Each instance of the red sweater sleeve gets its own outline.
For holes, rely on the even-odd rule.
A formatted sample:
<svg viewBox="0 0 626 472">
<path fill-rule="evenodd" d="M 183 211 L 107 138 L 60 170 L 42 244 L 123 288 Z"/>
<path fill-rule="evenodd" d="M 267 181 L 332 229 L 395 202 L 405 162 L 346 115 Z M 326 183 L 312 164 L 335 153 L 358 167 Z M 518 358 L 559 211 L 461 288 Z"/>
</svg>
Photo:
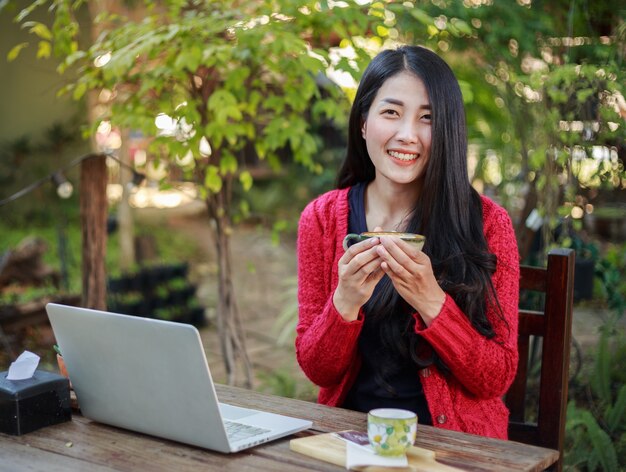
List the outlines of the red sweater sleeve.
<svg viewBox="0 0 626 472">
<path fill-rule="evenodd" d="M 504 394 L 514 379 L 518 361 L 517 339 L 518 329 L 519 261 L 516 239 L 511 221 L 505 210 L 484 198 L 484 209 L 485 233 L 489 248 L 497 257 L 497 267 L 492 279 L 501 310 L 501 315 L 493 308 L 489 309 L 487 315 L 496 334 L 494 338 L 488 339 L 478 333 L 471 325 L 468 319 L 450 296 L 448 295 L 439 315 L 429 327 L 424 329 L 423 323 L 416 323 L 416 331 L 430 343 L 450 369 L 453 375 L 466 389 L 478 398 L 489 398 L 498 397 Z"/>
<path fill-rule="evenodd" d="M 336 260 L 342 250 L 337 236 L 338 232 L 345 234 L 347 227 L 347 206 L 344 202 L 346 198 L 343 191 L 336 191 L 325 195 L 310 203 L 302 213 L 299 223 L 297 248 L 298 256 L 298 285 L 299 319 L 296 331 L 296 356 L 301 368 L 310 380 L 321 387 L 333 387 L 345 382 L 347 374 L 357 355 L 357 342 L 362 326 L 362 317 L 352 322 L 346 322 L 335 309 L 332 298 L 337 278 Z M 345 229 L 338 227 L 337 221 L 343 221 L 345 219 Z"/>
</svg>

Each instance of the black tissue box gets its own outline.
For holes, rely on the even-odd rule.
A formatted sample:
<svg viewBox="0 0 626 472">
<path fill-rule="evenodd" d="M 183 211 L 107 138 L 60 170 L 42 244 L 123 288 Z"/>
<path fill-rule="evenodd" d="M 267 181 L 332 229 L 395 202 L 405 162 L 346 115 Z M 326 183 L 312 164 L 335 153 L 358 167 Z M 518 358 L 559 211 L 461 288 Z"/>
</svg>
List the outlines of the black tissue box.
<svg viewBox="0 0 626 472">
<path fill-rule="evenodd" d="M 8 371 L 0 372 L 0 432 L 16 435 L 21 435 L 43 427 L 71 420 L 69 379 L 55 373 L 37 370 L 32 378 L 23 380 L 6 380 Z"/>
</svg>

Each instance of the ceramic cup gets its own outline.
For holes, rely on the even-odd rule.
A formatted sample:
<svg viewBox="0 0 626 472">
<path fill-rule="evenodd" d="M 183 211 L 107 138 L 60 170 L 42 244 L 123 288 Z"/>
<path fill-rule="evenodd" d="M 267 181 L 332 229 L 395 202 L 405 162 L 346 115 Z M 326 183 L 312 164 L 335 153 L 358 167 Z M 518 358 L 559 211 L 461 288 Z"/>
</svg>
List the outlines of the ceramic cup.
<svg viewBox="0 0 626 472">
<path fill-rule="evenodd" d="M 417 423 L 417 417 L 415 413 L 407 410 L 387 408 L 371 410 L 368 414 L 368 436 L 370 444 L 376 453 L 385 456 L 396 456 L 405 454 L 408 448 L 413 445 L 416 437 Z"/>
<path fill-rule="evenodd" d="M 421 250 L 425 242 L 425 237 L 422 235 L 411 233 L 389 231 L 387 232 L 384 231 L 380 232 L 364 232 L 359 234 L 351 233 L 345 236 L 343 243 L 344 250 L 347 250 L 352 244 L 360 242 L 373 237 L 390 236 L 397 237 L 403 240 L 414 244 Z"/>
</svg>

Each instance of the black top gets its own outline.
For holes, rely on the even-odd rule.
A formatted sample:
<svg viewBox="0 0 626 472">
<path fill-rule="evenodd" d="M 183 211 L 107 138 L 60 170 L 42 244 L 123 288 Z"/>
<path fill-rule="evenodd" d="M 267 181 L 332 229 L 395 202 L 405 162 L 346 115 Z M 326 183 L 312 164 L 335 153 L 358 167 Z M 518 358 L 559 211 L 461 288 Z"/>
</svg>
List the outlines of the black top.
<svg viewBox="0 0 626 472">
<path fill-rule="evenodd" d="M 380 362 L 389 362 L 389 358 L 383 359 L 375 354 L 377 347 L 382 345 L 380 331 L 373 327 L 366 312 L 363 328 L 359 336 L 358 345 L 362 360 L 362 365 L 354 384 L 349 391 L 342 407 L 364 412 L 377 408 L 400 408 L 412 411 L 417 414 L 419 423 L 432 425 L 432 420 L 423 391 L 419 374 L 419 368 L 413 361 L 396 357 L 391 361 L 398 364 L 392 369 L 393 373 L 384 379 L 378 372 L 382 372 Z M 349 218 L 348 231 L 353 234 L 368 231 L 365 214 L 364 195 L 367 183 L 359 183 L 351 188 L 349 192 Z M 375 295 L 379 289 L 380 284 L 374 290 Z M 401 342 L 408 342 L 404 338 Z"/>
</svg>

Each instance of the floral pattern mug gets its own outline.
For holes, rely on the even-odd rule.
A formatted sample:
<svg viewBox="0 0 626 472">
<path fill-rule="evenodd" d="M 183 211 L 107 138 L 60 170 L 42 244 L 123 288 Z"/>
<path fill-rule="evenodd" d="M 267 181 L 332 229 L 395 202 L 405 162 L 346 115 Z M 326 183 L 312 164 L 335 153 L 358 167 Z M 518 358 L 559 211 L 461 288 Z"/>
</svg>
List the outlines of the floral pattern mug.
<svg viewBox="0 0 626 472">
<path fill-rule="evenodd" d="M 417 417 L 415 413 L 407 410 L 387 408 L 371 410 L 368 414 L 368 436 L 371 446 L 377 454 L 388 456 L 397 456 L 406 453 L 407 449 L 414 444 L 417 428 Z"/>
</svg>

